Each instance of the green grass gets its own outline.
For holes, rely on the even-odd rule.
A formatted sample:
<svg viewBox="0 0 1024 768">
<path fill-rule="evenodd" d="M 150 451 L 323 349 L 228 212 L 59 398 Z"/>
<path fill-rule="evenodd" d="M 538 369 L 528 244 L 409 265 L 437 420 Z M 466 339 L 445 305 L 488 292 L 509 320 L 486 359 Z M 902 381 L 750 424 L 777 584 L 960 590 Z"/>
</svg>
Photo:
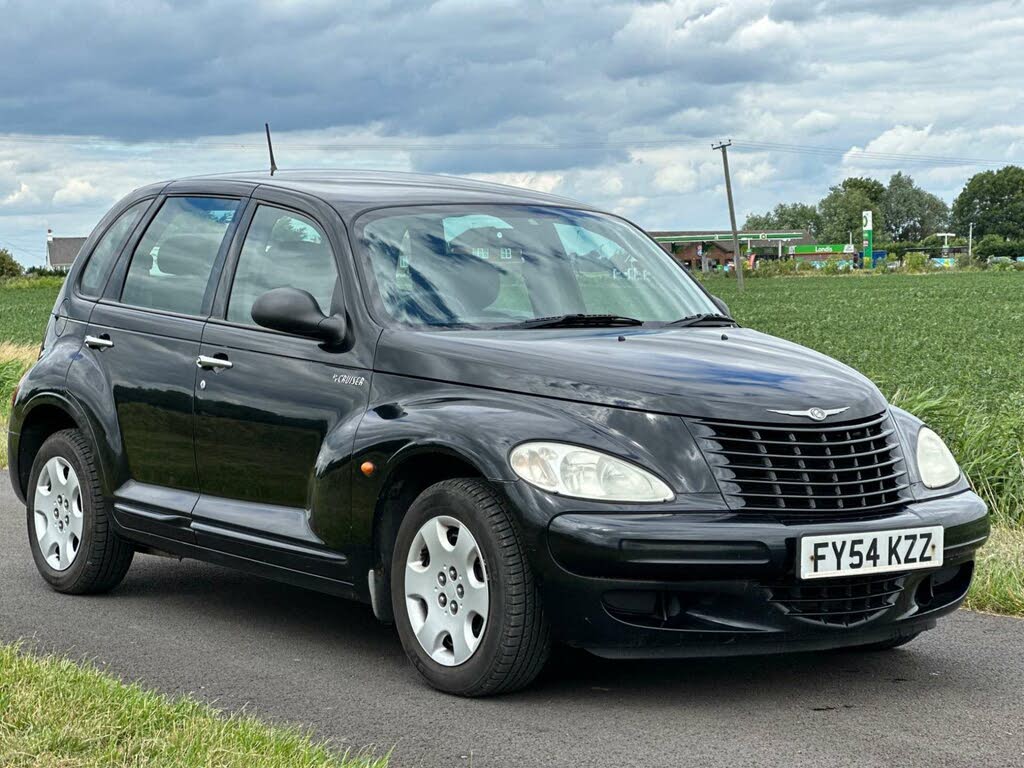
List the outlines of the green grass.
<svg viewBox="0 0 1024 768">
<path fill-rule="evenodd" d="M 88 665 L 81 666 L 63 658 L 29 656 L 13 646 L 0 646 L 0 762 L 6 768 L 57 766 L 61 768 L 111 768 L 143 766 L 258 768 L 265 766 L 301 766 L 305 768 L 385 768 L 388 759 L 342 755 L 324 745 L 314 743 L 306 732 L 290 727 L 270 726 L 246 714 L 229 716 L 189 698 L 171 698 L 145 690 L 137 684 L 126 685 Z"/>
<path fill-rule="evenodd" d="M 725 300 L 741 323 L 801 343 L 846 362 L 874 380 L 886 394 L 938 388 L 989 407 L 1024 404 L 1024 272 L 955 272 L 930 275 L 824 276 L 746 280 L 743 295 L 737 293 L 735 279 L 711 278 L 704 285 Z"/>
<path fill-rule="evenodd" d="M 993 529 L 993 535 L 980 553 L 976 566 L 975 575 L 966 605 L 973 610 L 1024 616 L 1024 529 L 998 526 Z"/>
<path fill-rule="evenodd" d="M 38 354 L 38 347 L 4 342 L 0 342 L 0 428 L 4 428 L 0 437 L 0 468 L 7 466 L 7 453 L 6 426 L 10 411 L 12 393 L 20 378 L 36 359 Z"/>
<path fill-rule="evenodd" d="M 41 341 L 49 316 L 63 281 L 61 277 L 45 277 L 41 278 L 17 278 L 0 283 L 0 343 L 5 341 L 38 346 Z"/>
</svg>

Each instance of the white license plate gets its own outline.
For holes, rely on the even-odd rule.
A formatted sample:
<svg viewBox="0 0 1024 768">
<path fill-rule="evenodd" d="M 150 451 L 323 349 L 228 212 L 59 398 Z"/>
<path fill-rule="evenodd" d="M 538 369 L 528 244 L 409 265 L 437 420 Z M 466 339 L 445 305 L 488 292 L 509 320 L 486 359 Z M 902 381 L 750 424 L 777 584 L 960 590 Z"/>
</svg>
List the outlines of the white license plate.
<svg viewBox="0 0 1024 768">
<path fill-rule="evenodd" d="M 939 567 L 943 561 L 943 526 L 933 526 L 876 532 L 807 536 L 800 539 L 798 550 L 800 578 L 805 580 L 863 574 L 903 571 Z"/>
</svg>

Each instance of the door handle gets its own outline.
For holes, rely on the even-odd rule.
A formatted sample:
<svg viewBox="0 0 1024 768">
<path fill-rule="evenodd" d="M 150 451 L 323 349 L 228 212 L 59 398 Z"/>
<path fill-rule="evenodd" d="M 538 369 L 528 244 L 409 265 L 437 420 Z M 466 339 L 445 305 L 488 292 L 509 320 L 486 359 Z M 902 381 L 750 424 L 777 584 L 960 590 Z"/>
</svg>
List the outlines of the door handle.
<svg viewBox="0 0 1024 768">
<path fill-rule="evenodd" d="M 93 349 L 102 350 L 108 348 L 113 347 L 114 343 L 106 333 L 99 336 L 86 335 L 84 339 L 85 345 Z"/>
<path fill-rule="evenodd" d="M 196 361 L 196 365 L 200 368 L 210 370 L 230 369 L 233 365 L 226 357 L 210 356 L 199 355 Z"/>
</svg>

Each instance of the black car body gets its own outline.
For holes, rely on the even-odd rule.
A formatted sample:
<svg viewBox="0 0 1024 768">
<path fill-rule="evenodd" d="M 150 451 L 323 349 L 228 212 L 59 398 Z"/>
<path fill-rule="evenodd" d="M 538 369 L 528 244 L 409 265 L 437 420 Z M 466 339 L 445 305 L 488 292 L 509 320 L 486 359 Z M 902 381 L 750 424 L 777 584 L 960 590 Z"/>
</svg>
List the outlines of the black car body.
<svg viewBox="0 0 1024 768">
<path fill-rule="evenodd" d="M 394 620 L 389 578 L 396 537 L 407 509 L 427 487 L 465 477 L 487 483 L 510 509 L 552 639 L 604 655 L 628 657 L 718 655 L 894 644 L 930 627 L 962 602 L 970 582 L 975 551 L 989 535 L 986 508 L 961 475 L 938 489 L 923 484 L 915 457 L 921 422 L 887 403 L 870 381 L 829 357 L 718 318 L 690 324 L 572 320 L 547 327 L 453 324 L 444 327 L 388 322 L 365 264 L 365 222 L 395 207 L 422 212 L 434 206 L 465 206 L 493 213 L 508 205 L 523 211 L 591 210 L 560 198 L 476 181 L 390 174 L 301 172 L 186 179 L 139 189 L 117 204 L 88 239 L 54 307 L 39 361 L 22 381 L 15 398 L 9 433 L 10 473 L 16 492 L 32 506 L 32 465 L 45 440 L 60 430 L 77 429 L 92 447 L 100 492 L 110 506 L 114 533 L 135 549 L 203 559 L 372 604 L 380 619 Z M 309 332 L 309 322 L 273 329 L 230 315 L 231 287 L 247 237 L 266 210 L 294 212 L 297 230 L 311 222 L 336 262 L 335 290 L 319 300 L 333 328 Z M 515 448 L 539 439 L 589 448 L 643 469 L 672 489 L 668 500 L 637 503 L 576 498 L 527 483 L 509 464 Z M 942 566 L 804 581 L 796 563 L 803 537 L 910 529 L 942 527 Z M 274 245 L 276 276 L 253 273 L 251 295 L 287 284 L 294 245 Z M 186 206 L 203 231 L 150 235 L 171 206 Z M 159 295 L 164 274 L 176 281 L 168 299 Z M 132 253 L 156 254 L 140 268 Z"/>
</svg>

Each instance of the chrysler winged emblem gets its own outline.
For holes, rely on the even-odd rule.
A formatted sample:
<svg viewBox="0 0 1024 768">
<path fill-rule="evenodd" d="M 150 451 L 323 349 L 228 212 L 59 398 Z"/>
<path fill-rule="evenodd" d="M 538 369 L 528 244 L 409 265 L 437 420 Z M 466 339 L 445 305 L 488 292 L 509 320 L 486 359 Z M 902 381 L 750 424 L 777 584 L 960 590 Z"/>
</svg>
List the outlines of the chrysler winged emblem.
<svg viewBox="0 0 1024 768">
<path fill-rule="evenodd" d="M 771 412 L 783 415 L 798 417 L 806 417 L 816 421 L 822 421 L 830 416 L 837 415 L 849 410 L 849 406 L 832 409 L 825 409 L 818 407 L 812 407 L 806 410 L 790 410 L 768 409 Z"/>
</svg>

